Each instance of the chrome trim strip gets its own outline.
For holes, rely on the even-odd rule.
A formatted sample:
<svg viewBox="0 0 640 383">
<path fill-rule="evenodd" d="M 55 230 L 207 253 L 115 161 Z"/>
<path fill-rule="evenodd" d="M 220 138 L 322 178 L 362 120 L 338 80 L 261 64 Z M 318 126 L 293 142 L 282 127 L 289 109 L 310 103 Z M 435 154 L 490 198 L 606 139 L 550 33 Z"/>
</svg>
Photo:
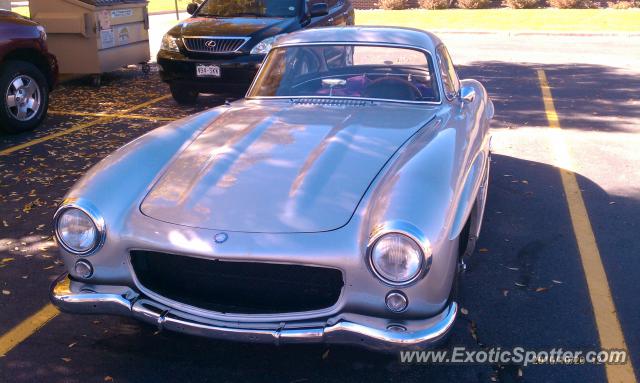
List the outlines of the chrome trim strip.
<svg viewBox="0 0 640 383">
<path fill-rule="evenodd" d="M 135 295 L 106 294 L 88 291 L 72 292 L 69 276 L 63 273 L 52 285 L 50 295 L 51 302 L 63 311 L 75 313 L 125 315 L 155 325 L 162 329 L 219 339 L 239 341 L 281 344 L 300 343 L 322 343 L 359 345 L 373 350 L 386 351 L 397 351 L 403 349 L 421 349 L 434 345 L 445 337 L 452 327 L 457 316 L 458 306 L 454 301 L 439 314 L 425 321 L 425 327 L 412 331 L 397 331 L 372 327 L 336 317 L 336 321 L 329 319 L 324 327 L 309 323 L 309 327 L 287 328 L 285 323 L 273 328 L 267 328 L 241 327 L 238 322 L 212 322 L 175 310 L 146 298 Z"/>
<path fill-rule="evenodd" d="M 227 54 L 234 53 L 238 52 L 241 48 L 245 46 L 250 39 L 250 37 L 238 36 L 182 36 L 182 42 L 186 50 L 190 52 L 202 53 L 219 54 Z M 214 52 L 206 50 L 190 49 L 186 43 L 184 39 L 191 39 L 224 40 L 245 40 L 235 50 L 229 51 Z"/>
<path fill-rule="evenodd" d="M 54 223 L 54 235 L 57 243 L 68 252 L 80 256 L 88 256 L 94 253 L 100 249 L 106 240 L 106 224 L 102 216 L 94 205 L 90 202 L 84 199 L 74 198 L 68 198 L 70 199 L 65 199 L 55 213 L 53 221 Z M 89 216 L 96 228 L 98 237 L 95 244 L 91 249 L 84 252 L 79 252 L 67 246 L 58 234 L 58 221 L 63 212 L 72 208 L 80 210 Z"/>
</svg>

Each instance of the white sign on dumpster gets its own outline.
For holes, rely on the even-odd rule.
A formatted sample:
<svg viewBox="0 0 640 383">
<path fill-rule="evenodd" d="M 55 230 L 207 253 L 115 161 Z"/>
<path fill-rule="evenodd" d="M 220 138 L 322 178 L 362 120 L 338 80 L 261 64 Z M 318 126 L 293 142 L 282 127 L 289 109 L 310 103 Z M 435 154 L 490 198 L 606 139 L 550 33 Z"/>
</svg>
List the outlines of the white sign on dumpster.
<svg viewBox="0 0 640 383">
<path fill-rule="evenodd" d="M 104 30 L 100 31 L 101 45 L 102 49 L 104 49 L 111 48 L 115 46 L 115 42 L 114 33 L 113 29 L 106 29 L 108 30 Z"/>
<path fill-rule="evenodd" d="M 116 18 L 131 17 L 133 14 L 133 10 L 131 9 L 118 9 L 116 10 L 112 10 L 111 13 L 111 18 Z"/>
<path fill-rule="evenodd" d="M 124 27 L 119 27 L 116 29 L 115 36 L 117 36 L 117 39 L 118 45 L 125 45 L 129 43 L 131 39 L 131 33 L 128 26 L 122 26 Z"/>
</svg>

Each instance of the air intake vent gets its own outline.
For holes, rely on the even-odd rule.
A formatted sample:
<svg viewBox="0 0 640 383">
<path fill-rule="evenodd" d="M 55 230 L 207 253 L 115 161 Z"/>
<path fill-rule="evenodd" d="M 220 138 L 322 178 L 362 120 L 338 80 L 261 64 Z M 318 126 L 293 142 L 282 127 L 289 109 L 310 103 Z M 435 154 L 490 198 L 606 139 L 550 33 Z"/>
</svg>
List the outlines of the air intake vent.
<svg viewBox="0 0 640 383">
<path fill-rule="evenodd" d="M 374 104 L 372 101 L 358 100 L 350 99 L 328 98 L 300 98 L 298 99 L 291 99 L 291 103 L 301 105 L 315 105 L 338 106 L 352 106 L 361 107 Z"/>
<path fill-rule="evenodd" d="M 147 251 L 131 251 L 131 261 L 137 278 L 144 287 L 164 297 L 187 305 L 217 312 L 253 314 L 267 314 L 311 311 L 330 307 L 336 303 L 344 285 L 341 271 L 335 269 L 310 266 L 213 260 Z"/>
<path fill-rule="evenodd" d="M 185 37 L 184 42 L 186 49 L 193 52 L 212 53 L 220 54 L 223 53 L 232 53 L 238 50 L 247 42 L 249 38 L 237 37 Z"/>
</svg>

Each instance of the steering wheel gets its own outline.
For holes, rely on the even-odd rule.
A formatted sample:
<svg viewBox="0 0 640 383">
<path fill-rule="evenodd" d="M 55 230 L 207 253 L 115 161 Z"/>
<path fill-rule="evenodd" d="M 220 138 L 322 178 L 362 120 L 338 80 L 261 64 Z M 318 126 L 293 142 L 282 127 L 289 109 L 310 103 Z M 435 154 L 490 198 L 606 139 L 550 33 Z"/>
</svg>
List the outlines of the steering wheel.
<svg viewBox="0 0 640 383">
<path fill-rule="evenodd" d="M 378 79 L 377 79 L 368 84 L 363 93 L 363 98 L 376 98 L 402 100 L 414 101 L 421 98 L 421 93 L 417 87 L 409 81 L 395 77 L 383 77 Z"/>
</svg>

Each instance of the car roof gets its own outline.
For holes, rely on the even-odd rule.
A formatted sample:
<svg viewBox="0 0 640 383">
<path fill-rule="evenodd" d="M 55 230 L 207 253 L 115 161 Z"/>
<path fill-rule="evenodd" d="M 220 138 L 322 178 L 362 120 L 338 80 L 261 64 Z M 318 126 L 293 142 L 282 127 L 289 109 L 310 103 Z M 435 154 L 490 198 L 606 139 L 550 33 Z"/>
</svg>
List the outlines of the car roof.
<svg viewBox="0 0 640 383">
<path fill-rule="evenodd" d="M 345 26 L 341 27 L 328 27 L 305 29 L 281 36 L 274 42 L 274 47 L 288 45 L 302 45 L 310 43 L 375 43 L 388 44 L 421 48 L 430 52 L 434 52 L 436 47 L 441 44 L 441 40 L 435 35 L 429 32 L 422 30 L 410 28 L 377 26 Z"/>
</svg>

